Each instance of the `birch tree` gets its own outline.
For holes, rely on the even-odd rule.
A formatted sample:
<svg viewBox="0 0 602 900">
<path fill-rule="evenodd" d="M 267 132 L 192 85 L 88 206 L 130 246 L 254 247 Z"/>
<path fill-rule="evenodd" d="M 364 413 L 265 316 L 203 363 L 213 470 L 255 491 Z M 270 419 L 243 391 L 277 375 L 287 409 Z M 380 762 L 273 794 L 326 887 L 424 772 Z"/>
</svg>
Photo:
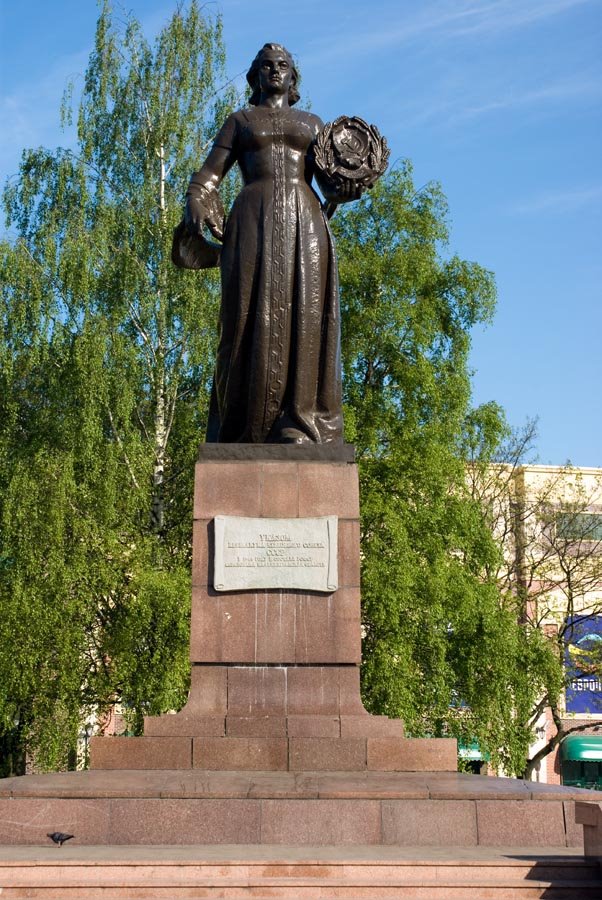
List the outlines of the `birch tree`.
<svg viewBox="0 0 602 900">
<path fill-rule="evenodd" d="M 63 102 L 63 124 L 76 130 L 75 148 L 25 150 L 18 176 L 7 185 L 3 198 L 10 238 L 2 243 L 0 398 L 1 519 L 0 726 L 5 771 L 23 771 L 25 753 L 34 755 L 38 767 L 72 764 L 77 731 L 86 712 L 122 700 L 135 730 L 140 730 L 143 714 L 180 704 L 186 691 L 191 501 L 194 455 L 204 431 L 217 316 L 217 277 L 177 271 L 170 262 L 171 235 L 181 213 L 185 187 L 230 107 L 233 92 L 226 84 L 221 23 L 193 3 L 177 11 L 150 46 L 134 18 L 118 23 L 107 2 L 102 7 L 83 87 L 77 81 Z"/>
</svg>

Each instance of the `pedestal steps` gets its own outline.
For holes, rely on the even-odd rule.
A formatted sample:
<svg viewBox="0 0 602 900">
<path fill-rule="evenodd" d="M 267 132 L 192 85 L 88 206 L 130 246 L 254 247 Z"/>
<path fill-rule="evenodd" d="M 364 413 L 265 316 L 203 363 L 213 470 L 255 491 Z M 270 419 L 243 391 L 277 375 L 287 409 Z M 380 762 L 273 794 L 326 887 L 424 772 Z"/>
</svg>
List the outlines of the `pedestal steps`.
<svg viewBox="0 0 602 900">
<path fill-rule="evenodd" d="M 78 846 L 153 845 L 237 845 L 314 847 L 319 846 L 432 847 L 463 846 L 468 848 L 505 846 L 548 847 L 583 848 L 583 828 L 575 822 L 575 802 L 599 800 L 599 794 L 578 789 L 456 773 L 304 772 L 126 771 L 96 771 L 24 776 L 0 780 L 0 845 L 44 846 L 49 832 L 60 831 L 75 834 Z"/>
<path fill-rule="evenodd" d="M 416 848 L 414 859 L 408 847 L 400 852 L 401 859 L 392 858 L 395 848 L 388 848 L 388 858 L 380 858 L 373 848 L 358 848 L 358 859 L 353 859 L 349 848 L 322 848 L 311 853 L 290 855 L 290 848 L 265 848 L 262 858 L 256 858 L 255 848 L 230 847 L 231 857 L 215 858 L 215 848 L 189 847 L 174 853 L 174 847 L 132 848 L 117 847 L 77 848 L 56 850 L 29 848 L 28 856 L 0 859 L 1 898 L 25 898 L 106 900 L 218 898 L 274 898 L 301 900 L 305 898 L 416 898 L 434 900 L 478 900 L 514 898 L 554 898 L 558 900 L 588 900 L 602 897 L 598 865 L 559 850 L 557 856 L 511 850 L 502 855 L 498 849 L 481 848 L 477 858 L 466 858 L 466 849 L 448 848 L 445 858 L 430 858 L 423 848 Z"/>
</svg>

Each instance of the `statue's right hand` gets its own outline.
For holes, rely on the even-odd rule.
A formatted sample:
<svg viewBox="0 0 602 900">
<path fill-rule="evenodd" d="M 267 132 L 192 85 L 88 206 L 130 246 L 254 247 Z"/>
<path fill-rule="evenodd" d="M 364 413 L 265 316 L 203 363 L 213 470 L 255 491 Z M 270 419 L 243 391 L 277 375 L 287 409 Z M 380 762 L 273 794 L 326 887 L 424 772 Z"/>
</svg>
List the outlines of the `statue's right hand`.
<svg viewBox="0 0 602 900">
<path fill-rule="evenodd" d="M 200 198 L 192 196 L 188 196 L 186 200 L 184 220 L 188 232 L 193 235 L 201 235 L 205 218 L 207 214 L 203 203 Z"/>
</svg>

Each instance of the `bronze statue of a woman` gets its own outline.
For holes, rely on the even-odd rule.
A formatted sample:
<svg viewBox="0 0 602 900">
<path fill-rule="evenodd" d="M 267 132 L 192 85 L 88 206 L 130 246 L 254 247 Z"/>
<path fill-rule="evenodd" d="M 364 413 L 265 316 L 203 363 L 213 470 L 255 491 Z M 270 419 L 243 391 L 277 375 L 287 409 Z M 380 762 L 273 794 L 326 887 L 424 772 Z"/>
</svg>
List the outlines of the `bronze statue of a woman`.
<svg viewBox="0 0 602 900">
<path fill-rule="evenodd" d="M 244 183 L 224 226 L 220 263 L 222 286 L 220 333 L 207 436 L 209 442 L 285 443 L 289 444 L 342 442 L 340 327 L 337 269 L 332 239 L 321 203 L 311 184 L 315 171 L 313 145 L 324 124 L 314 113 L 292 109 L 299 98 L 297 89 L 298 73 L 286 48 L 270 42 L 259 51 L 246 77 L 252 89 L 249 106 L 228 116 L 202 168 L 193 175 L 187 193 L 185 227 L 188 236 L 200 236 L 204 225 L 222 238 L 217 187 L 235 161 L 239 165 Z M 330 200 L 341 202 L 359 197 L 363 188 L 351 181 Z"/>
</svg>

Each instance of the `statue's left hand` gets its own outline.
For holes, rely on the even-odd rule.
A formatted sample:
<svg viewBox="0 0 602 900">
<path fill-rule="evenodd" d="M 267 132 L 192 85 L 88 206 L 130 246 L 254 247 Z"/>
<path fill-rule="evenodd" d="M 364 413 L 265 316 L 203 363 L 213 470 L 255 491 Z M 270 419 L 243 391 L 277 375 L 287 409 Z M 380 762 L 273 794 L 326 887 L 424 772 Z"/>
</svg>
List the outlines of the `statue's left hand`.
<svg viewBox="0 0 602 900">
<path fill-rule="evenodd" d="M 351 179 L 339 179 L 336 191 L 329 190 L 327 185 L 322 182 L 320 186 L 326 199 L 324 206 L 324 211 L 328 219 L 332 218 L 336 210 L 338 205 L 344 203 L 360 199 L 364 190 L 364 186 Z"/>
<path fill-rule="evenodd" d="M 349 179 L 345 179 L 339 187 L 337 202 L 339 203 L 352 201 L 360 199 L 364 191 L 364 187 L 356 181 Z"/>
<path fill-rule="evenodd" d="M 322 179 L 318 182 L 324 196 L 328 204 L 340 204 L 360 199 L 365 189 L 363 185 L 352 179 L 346 178 L 338 178 L 336 182 L 328 182 Z"/>
</svg>

